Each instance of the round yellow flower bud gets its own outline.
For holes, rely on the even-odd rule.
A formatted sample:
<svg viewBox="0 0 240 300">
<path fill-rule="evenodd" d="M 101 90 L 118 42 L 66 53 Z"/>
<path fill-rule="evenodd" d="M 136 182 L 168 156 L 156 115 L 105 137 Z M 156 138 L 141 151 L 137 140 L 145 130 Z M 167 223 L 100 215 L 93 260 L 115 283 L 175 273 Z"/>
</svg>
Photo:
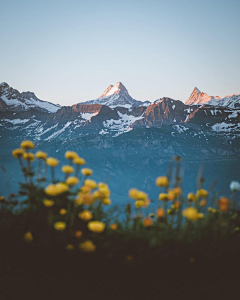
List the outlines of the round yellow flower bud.
<svg viewBox="0 0 240 300">
<path fill-rule="evenodd" d="M 78 230 L 75 232 L 75 237 L 77 238 L 81 238 L 83 233 L 82 231 Z"/>
<path fill-rule="evenodd" d="M 66 226 L 66 223 L 62 222 L 57 222 L 54 224 L 54 228 L 58 231 L 62 231 L 65 230 Z"/>
<path fill-rule="evenodd" d="M 168 199 L 169 201 L 173 201 L 176 197 L 176 195 L 174 191 L 175 190 L 168 190 Z"/>
<path fill-rule="evenodd" d="M 105 195 L 101 192 L 98 190 L 96 191 L 94 191 L 92 195 L 94 200 L 101 199 L 99 200 L 103 200 L 105 197 Z"/>
<path fill-rule="evenodd" d="M 108 198 L 104 198 L 102 201 L 103 204 L 106 205 L 111 205 L 111 200 Z"/>
<path fill-rule="evenodd" d="M 145 217 L 143 221 L 143 225 L 146 227 L 152 226 L 153 222 L 151 218 L 147 217 Z"/>
<path fill-rule="evenodd" d="M 93 204 L 94 200 L 93 196 L 90 194 L 86 194 L 80 193 L 79 192 L 78 197 L 75 201 L 76 206 L 77 205 L 81 205 L 81 204 L 85 205 L 89 205 Z"/>
<path fill-rule="evenodd" d="M 46 153 L 42 151 L 38 151 L 38 153 L 37 151 L 35 155 L 38 159 L 42 159 L 43 160 L 47 158 L 47 154 Z"/>
<path fill-rule="evenodd" d="M 26 232 L 24 235 L 24 239 L 27 243 L 31 243 L 33 240 L 33 236 L 31 232 Z"/>
<path fill-rule="evenodd" d="M 96 250 L 96 246 L 90 241 L 88 240 L 84 242 L 79 244 L 79 247 L 81 251 L 86 252 L 94 252 Z"/>
<path fill-rule="evenodd" d="M 93 189 L 97 188 L 97 184 L 94 180 L 88 179 L 87 178 L 84 182 L 84 185 L 92 189 Z"/>
<path fill-rule="evenodd" d="M 204 214 L 202 213 L 198 213 L 198 219 L 200 219 L 204 218 Z"/>
<path fill-rule="evenodd" d="M 187 219 L 191 221 L 195 221 L 199 218 L 197 209 L 193 208 L 194 207 L 188 207 L 190 208 L 186 208 L 183 212 L 183 216 L 187 218 Z"/>
<path fill-rule="evenodd" d="M 23 155 L 23 159 L 28 161 L 33 162 L 34 160 L 34 154 L 30 153 L 24 153 Z"/>
<path fill-rule="evenodd" d="M 46 164 L 50 166 L 50 167 L 54 167 L 58 165 L 58 163 L 59 163 L 57 159 L 50 157 L 46 159 Z"/>
<path fill-rule="evenodd" d="M 85 176 L 91 176 L 92 174 L 92 170 L 88 168 L 85 168 L 81 170 L 81 173 Z"/>
<path fill-rule="evenodd" d="M 108 187 L 99 187 L 99 191 L 103 194 L 104 194 L 104 195 L 106 198 L 110 196 L 110 191 Z"/>
<path fill-rule="evenodd" d="M 34 143 L 32 141 L 26 140 L 27 141 L 23 141 L 21 144 L 21 148 L 25 149 L 26 150 L 35 148 L 34 147 Z"/>
<path fill-rule="evenodd" d="M 114 223 L 110 225 L 110 229 L 113 230 L 117 230 L 118 228 L 118 226 Z"/>
<path fill-rule="evenodd" d="M 182 193 L 182 189 L 180 187 L 176 187 L 173 189 L 174 195 L 175 193 L 176 198 Z"/>
<path fill-rule="evenodd" d="M 68 191 L 68 185 L 65 183 L 59 182 L 61 183 L 57 183 L 56 185 L 57 191 L 58 189 L 58 194 L 61 194 Z"/>
<path fill-rule="evenodd" d="M 199 204 L 201 204 L 199 205 L 203 207 L 206 206 L 207 202 L 204 198 L 203 200 L 201 200 Z"/>
<path fill-rule="evenodd" d="M 86 210 L 87 211 L 80 212 L 78 215 L 78 217 L 84 221 L 85 222 L 86 222 L 92 219 L 93 216 L 91 212 Z"/>
<path fill-rule="evenodd" d="M 86 162 L 83 158 L 77 157 L 75 158 L 74 158 L 73 162 L 77 165 L 85 165 Z"/>
<path fill-rule="evenodd" d="M 52 184 L 48 185 L 45 189 L 45 192 L 46 194 L 51 196 L 55 196 L 59 194 L 59 190 L 56 185 Z"/>
<path fill-rule="evenodd" d="M 156 185 L 160 187 L 168 187 L 169 183 L 169 181 L 167 177 L 165 176 L 161 176 L 157 178 L 156 181 Z"/>
<path fill-rule="evenodd" d="M 203 198 L 207 197 L 208 193 L 205 189 L 201 189 L 197 191 L 196 196 L 198 197 L 202 197 Z"/>
<path fill-rule="evenodd" d="M 62 172 L 67 173 L 65 174 L 70 174 L 74 172 L 74 168 L 73 167 L 69 165 L 66 165 L 62 167 Z"/>
<path fill-rule="evenodd" d="M 164 201 L 168 200 L 168 194 L 164 193 L 160 193 L 159 196 L 159 200 L 163 200 Z"/>
<path fill-rule="evenodd" d="M 62 215 L 66 215 L 67 214 L 67 210 L 63 208 L 59 210 L 59 214 Z"/>
<path fill-rule="evenodd" d="M 133 188 L 129 190 L 129 197 L 130 197 L 136 200 L 137 199 L 138 191 L 137 189 Z"/>
<path fill-rule="evenodd" d="M 44 206 L 47 207 L 52 207 L 54 205 L 54 201 L 53 200 L 45 199 L 43 201 Z"/>
<path fill-rule="evenodd" d="M 23 149 L 19 148 L 20 149 L 16 149 L 12 151 L 12 154 L 14 158 L 18 158 L 22 157 L 24 153 Z"/>
<path fill-rule="evenodd" d="M 197 196 L 195 194 L 191 193 L 189 193 L 187 197 L 190 202 L 195 202 L 197 198 Z"/>
<path fill-rule="evenodd" d="M 70 185 L 74 185 L 78 184 L 79 180 L 77 177 L 71 176 L 72 177 L 68 177 L 65 182 L 66 182 L 66 184 Z"/>
<path fill-rule="evenodd" d="M 65 158 L 68 159 L 74 160 L 72 159 L 78 158 L 78 154 L 76 152 L 72 151 L 67 151 L 65 154 Z"/>
<path fill-rule="evenodd" d="M 145 201 L 143 200 L 138 200 L 136 201 L 135 202 L 135 206 L 136 208 L 145 207 Z"/>
<path fill-rule="evenodd" d="M 103 232 L 105 228 L 105 224 L 101 222 L 97 221 L 92 221 L 88 223 L 88 229 L 93 232 L 99 233 Z"/>
</svg>

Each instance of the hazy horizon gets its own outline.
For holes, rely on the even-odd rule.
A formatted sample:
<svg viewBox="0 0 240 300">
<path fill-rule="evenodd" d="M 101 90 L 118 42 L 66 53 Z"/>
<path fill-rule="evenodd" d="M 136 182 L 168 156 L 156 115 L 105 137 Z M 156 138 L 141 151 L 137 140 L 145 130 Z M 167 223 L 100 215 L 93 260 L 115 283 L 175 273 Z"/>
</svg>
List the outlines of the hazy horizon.
<svg viewBox="0 0 240 300">
<path fill-rule="evenodd" d="M 69 105 L 98 98 L 109 85 L 121 81 L 134 99 L 153 101 L 165 96 L 186 102 L 195 86 L 209 95 L 224 97 L 229 94 L 240 93 L 240 28 L 238 14 L 240 10 L 240 2 L 236 0 L 227 1 L 215 0 L 197 2 L 190 0 L 177 1 L 145 0 L 100 1 L 92 0 L 87 1 L 79 0 L 51 0 L 47 2 L 25 0 L 21 1 L 10 0 L 1 3 L 0 35 L 1 41 L 0 82 L 6 82 L 20 91 L 32 91 L 42 100 L 65 105 Z"/>
</svg>

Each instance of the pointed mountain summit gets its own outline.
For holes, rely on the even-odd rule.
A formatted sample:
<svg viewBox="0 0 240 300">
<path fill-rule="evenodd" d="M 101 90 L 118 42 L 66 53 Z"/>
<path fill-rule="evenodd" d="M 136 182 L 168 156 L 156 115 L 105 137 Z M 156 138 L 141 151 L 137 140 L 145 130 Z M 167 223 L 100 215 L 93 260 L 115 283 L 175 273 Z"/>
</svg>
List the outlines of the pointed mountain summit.
<svg viewBox="0 0 240 300">
<path fill-rule="evenodd" d="M 134 99 L 129 95 L 128 91 L 124 85 L 120 82 L 118 82 L 114 85 L 115 86 L 111 85 L 100 95 L 100 97 L 94 100 L 83 102 L 80 104 L 89 104 L 87 105 L 94 104 L 99 104 L 109 106 L 110 108 L 114 108 L 118 106 L 128 108 L 128 109 L 140 106 L 147 106 L 151 103 L 148 101 L 143 102 Z"/>
<path fill-rule="evenodd" d="M 218 96 L 209 96 L 209 95 L 205 93 L 200 91 L 196 86 L 193 90 L 193 91 L 188 100 L 186 101 L 185 105 L 207 104 L 215 106 L 222 106 L 232 108 L 239 108 L 240 106 L 240 94 L 236 94 L 228 95 L 222 98 Z"/>
</svg>

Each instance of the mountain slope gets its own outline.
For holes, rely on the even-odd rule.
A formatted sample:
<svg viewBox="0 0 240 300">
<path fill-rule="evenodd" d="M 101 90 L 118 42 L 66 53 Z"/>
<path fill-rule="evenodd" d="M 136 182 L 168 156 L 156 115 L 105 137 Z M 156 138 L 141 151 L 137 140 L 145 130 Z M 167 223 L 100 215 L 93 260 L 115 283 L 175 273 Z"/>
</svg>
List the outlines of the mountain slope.
<svg viewBox="0 0 240 300">
<path fill-rule="evenodd" d="M 17 90 L 9 86 L 7 83 L 4 82 L 0 84 L 0 111 L 5 111 L 9 110 L 14 111 L 23 111 L 27 109 L 34 108 L 38 110 L 51 113 L 55 113 L 61 106 L 57 104 L 55 104 L 45 101 L 43 101 L 38 98 L 37 98 L 35 94 L 31 92 L 23 92 L 21 93 Z"/>
<path fill-rule="evenodd" d="M 127 90 L 124 85 L 120 82 L 118 82 L 114 85 L 115 86 L 111 85 L 102 93 L 100 97 L 94 100 L 86 101 L 87 102 L 82 102 L 82 104 L 98 104 L 105 105 L 111 108 L 114 108 L 118 106 L 124 107 L 129 109 L 134 107 L 143 106 L 147 106 L 151 103 L 148 101 L 144 102 L 133 99 L 129 94 Z"/>
</svg>

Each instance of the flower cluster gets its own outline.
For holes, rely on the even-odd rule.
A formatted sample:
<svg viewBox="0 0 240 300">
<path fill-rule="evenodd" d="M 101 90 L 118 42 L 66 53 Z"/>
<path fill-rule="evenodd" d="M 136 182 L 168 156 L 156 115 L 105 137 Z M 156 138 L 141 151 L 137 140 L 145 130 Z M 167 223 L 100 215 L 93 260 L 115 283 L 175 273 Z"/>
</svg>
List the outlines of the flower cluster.
<svg viewBox="0 0 240 300">
<path fill-rule="evenodd" d="M 227 226 L 229 233 L 234 233 L 239 226 L 238 215 L 235 197 L 240 188 L 240 183 L 235 181 L 231 182 L 230 187 L 232 194 L 231 200 L 223 195 L 217 198 L 212 195 L 209 190 L 203 188 L 204 179 L 200 178 L 196 190 L 192 190 L 185 197 L 182 188 L 182 180 L 179 175 L 181 157 L 175 157 L 175 172 L 170 167 L 166 176 L 157 177 L 155 183 L 159 191 L 155 199 L 151 199 L 147 193 L 135 188 L 129 189 L 129 196 L 133 201 L 125 207 L 125 218 L 115 216 L 114 211 L 110 211 L 111 200 L 110 198 L 111 192 L 107 183 L 94 181 L 91 177 L 94 172 L 88 168 L 82 168 L 87 162 L 74 151 L 66 151 L 65 156 L 66 161 L 57 173 L 56 168 L 60 163 L 57 158 L 47 156 L 44 151 L 30 152 L 36 146 L 30 141 L 23 141 L 20 148 L 12 151 L 13 157 L 17 158 L 23 171 L 25 182 L 20 193 L 26 197 L 24 203 L 30 207 L 30 213 L 36 211 L 43 214 L 41 220 L 47 220 L 48 225 L 67 251 L 93 252 L 112 244 L 107 239 L 115 239 L 128 235 L 134 238 L 135 233 L 137 237 L 142 236 L 152 245 L 160 244 L 169 234 L 169 238 L 196 239 L 201 231 L 217 230 L 219 236 L 223 227 Z M 25 243 L 34 243 L 40 236 L 34 234 L 37 230 L 31 222 L 22 234 Z M 7 201 L 4 196 L 0 196 L 0 203 L 1 207 L 14 202 Z M 38 173 L 34 173 L 34 164 L 37 160 L 38 166 Z M 132 261 L 132 256 L 130 252 L 126 256 L 126 261 Z M 48 168 L 51 175 L 51 180 L 48 179 L 47 172 Z M 171 179 L 175 174 L 175 180 Z"/>
</svg>

